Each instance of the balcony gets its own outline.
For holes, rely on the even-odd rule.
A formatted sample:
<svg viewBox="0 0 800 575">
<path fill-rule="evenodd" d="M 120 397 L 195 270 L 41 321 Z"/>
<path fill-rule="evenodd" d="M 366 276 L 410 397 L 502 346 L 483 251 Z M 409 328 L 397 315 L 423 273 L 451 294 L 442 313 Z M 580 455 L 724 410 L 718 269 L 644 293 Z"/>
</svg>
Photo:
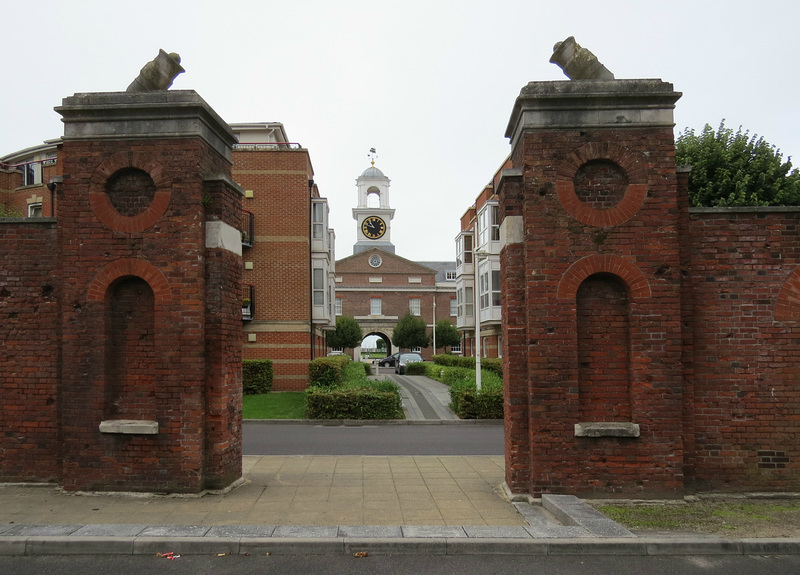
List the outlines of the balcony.
<svg viewBox="0 0 800 575">
<path fill-rule="evenodd" d="M 249 248 L 253 246 L 254 232 L 254 225 L 255 217 L 253 213 L 243 209 L 242 226 L 241 236 L 242 240 L 242 246 Z"/>
<path fill-rule="evenodd" d="M 243 284 L 242 287 L 241 297 L 242 305 L 242 321 L 252 321 L 254 316 L 255 306 L 254 302 L 255 298 L 255 289 L 253 285 L 247 284 Z"/>
</svg>

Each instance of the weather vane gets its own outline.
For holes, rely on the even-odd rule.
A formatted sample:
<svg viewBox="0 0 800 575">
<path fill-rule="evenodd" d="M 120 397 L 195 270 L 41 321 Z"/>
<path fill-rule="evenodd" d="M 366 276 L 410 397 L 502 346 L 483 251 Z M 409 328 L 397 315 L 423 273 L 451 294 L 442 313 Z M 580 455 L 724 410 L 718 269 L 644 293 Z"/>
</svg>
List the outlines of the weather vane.
<svg viewBox="0 0 800 575">
<path fill-rule="evenodd" d="M 372 149 L 371 147 L 368 154 L 367 154 L 371 161 L 371 164 L 373 167 L 378 156 L 377 155 L 376 150 L 373 146 Z"/>
</svg>

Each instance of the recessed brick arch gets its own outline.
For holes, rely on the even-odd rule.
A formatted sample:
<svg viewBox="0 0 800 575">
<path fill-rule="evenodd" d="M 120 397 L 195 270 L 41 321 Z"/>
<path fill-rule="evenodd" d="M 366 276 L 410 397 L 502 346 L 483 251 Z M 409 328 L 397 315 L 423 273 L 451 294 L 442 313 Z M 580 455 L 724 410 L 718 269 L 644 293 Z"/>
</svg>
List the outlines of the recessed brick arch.
<svg viewBox="0 0 800 575">
<path fill-rule="evenodd" d="M 649 284 L 641 270 L 633 263 L 621 257 L 613 255 L 592 255 L 583 258 L 572 264 L 560 280 L 557 292 L 557 298 L 562 301 L 574 301 L 580 286 L 587 277 L 597 273 L 610 273 L 615 275 L 625 282 L 630 291 L 630 296 L 632 300 L 651 297 L 651 292 Z"/>
<path fill-rule="evenodd" d="M 143 259 L 127 258 L 111 262 L 96 274 L 89 286 L 87 297 L 88 301 L 105 301 L 107 290 L 112 283 L 121 278 L 133 276 L 138 277 L 146 281 L 152 290 L 155 298 L 156 307 L 161 303 L 168 300 L 171 296 L 171 291 L 166 278 L 156 267 Z"/>
<path fill-rule="evenodd" d="M 775 305 L 774 320 L 779 321 L 796 321 L 800 320 L 800 267 L 797 267 L 784 284 L 780 291 Z"/>
<path fill-rule="evenodd" d="M 646 175 L 637 154 L 619 145 L 609 142 L 594 142 L 583 145 L 567 155 L 557 168 L 556 190 L 559 201 L 564 209 L 579 222 L 596 227 L 609 227 L 621 224 L 634 215 L 640 208 L 647 194 L 647 186 Z M 576 174 L 581 167 L 594 160 L 608 160 L 618 165 L 624 172 L 628 179 L 628 185 L 623 197 L 615 206 L 604 209 L 598 209 L 582 201 L 576 194 L 574 179 Z"/>
<path fill-rule="evenodd" d="M 89 189 L 89 202 L 95 216 L 104 224 L 113 230 L 125 233 L 141 232 L 155 224 L 165 213 L 169 205 L 171 197 L 169 182 L 165 176 L 161 164 L 148 153 L 131 151 L 116 153 L 104 160 L 96 169 L 91 178 Z M 148 174 L 156 187 L 153 199 L 149 206 L 140 213 L 132 216 L 120 214 L 113 205 L 106 191 L 106 182 L 119 171 L 131 168 L 135 168 Z"/>
</svg>

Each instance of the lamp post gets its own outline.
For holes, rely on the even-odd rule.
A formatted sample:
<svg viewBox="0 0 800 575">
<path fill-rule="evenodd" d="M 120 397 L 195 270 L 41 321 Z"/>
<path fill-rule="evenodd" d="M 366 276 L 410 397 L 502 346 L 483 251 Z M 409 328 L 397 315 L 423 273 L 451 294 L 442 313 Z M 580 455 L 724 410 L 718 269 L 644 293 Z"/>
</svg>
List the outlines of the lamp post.
<svg viewBox="0 0 800 575">
<path fill-rule="evenodd" d="M 474 251 L 474 272 L 475 280 L 474 291 L 475 307 L 474 311 L 475 321 L 475 346 L 476 384 L 476 388 L 479 392 L 482 388 L 481 373 L 481 354 L 480 331 L 480 300 L 479 277 L 479 262 L 487 258 L 489 254 L 485 251 Z"/>
</svg>

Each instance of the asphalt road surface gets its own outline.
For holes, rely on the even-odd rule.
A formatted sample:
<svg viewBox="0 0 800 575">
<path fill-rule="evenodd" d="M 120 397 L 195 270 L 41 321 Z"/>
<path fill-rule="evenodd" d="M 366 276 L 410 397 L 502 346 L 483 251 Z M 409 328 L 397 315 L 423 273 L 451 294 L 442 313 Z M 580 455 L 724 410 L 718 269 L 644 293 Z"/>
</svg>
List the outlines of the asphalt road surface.
<svg viewBox="0 0 800 575">
<path fill-rule="evenodd" d="M 366 425 L 354 427 L 338 425 L 302 424 L 263 424 L 246 421 L 243 426 L 243 455 L 455 455 L 502 455 L 504 450 L 503 425 L 496 423 L 472 425 L 467 424 L 431 425 Z"/>
<path fill-rule="evenodd" d="M 649 557 L 599 556 L 584 557 L 572 556 L 471 555 L 463 556 L 421 555 L 370 555 L 361 559 L 350 555 L 291 555 L 251 556 L 235 555 L 220 557 L 212 555 L 183 556 L 172 561 L 154 556 L 68 556 L 0 557 L 0 573 L 19 575 L 69 575 L 95 573 L 138 575 L 169 574 L 202 575 L 239 575 L 257 573 L 261 575 L 301 575 L 332 574 L 372 575 L 376 574 L 475 575 L 605 575 L 611 573 L 615 575 L 787 575 L 800 573 L 800 556 L 671 556 Z"/>
</svg>

